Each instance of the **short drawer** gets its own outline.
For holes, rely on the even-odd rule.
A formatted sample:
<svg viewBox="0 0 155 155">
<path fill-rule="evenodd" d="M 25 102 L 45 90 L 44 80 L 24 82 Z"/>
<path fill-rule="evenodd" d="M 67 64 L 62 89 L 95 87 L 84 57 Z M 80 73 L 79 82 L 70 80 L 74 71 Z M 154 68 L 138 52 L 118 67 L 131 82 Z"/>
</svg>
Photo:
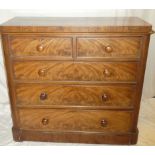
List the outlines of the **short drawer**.
<svg viewBox="0 0 155 155">
<path fill-rule="evenodd" d="M 23 62 L 14 62 L 14 73 L 15 79 L 20 80 L 42 80 L 63 81 L 136 81 L 136 77 L 138 65 L 138 63 L 134 62 L 124 62 L 120 63 L 116 62 L 110 62 L 112 63 L 106 62 L 102 63 L 96 62 L 60 62 L 40 61 L 27 61 Z"/>
<path fill-rule="evenodd" d="M 87 131 L 91 132 L 95 131 L 108 132 L 130 132 L 132 127 L 133 112 L 129 111 L 123 111 L 93 110 L 78 110 L 58 109 L 19 109 L 20 124 L 20 128 L 22 129 L 33 130 L 54 131 Z"/>
<path fill-rule="evenodd" d="M 126 107 L 131 107 L 134 102 L 135 98 L 135 86 L 133 85 L 118 85 L 114 86 L 109 84 L 107 85 L 102 86 L 84 85 L 61 85 L 41 84 L 18 84 L 16 87 L 16 91 L 17 101 L 18 105 L 30 106 L 34 105 L 38 106 L 38 105 L 42 106 L 46 105 L 61 106 L 98 106 L 121 107 L 128 108 Z"/>
<path fill-rule="evenodd" d="M 136 58 L 140 57 L 141 38 L 139 37 L 101 37 L 97 38 L 93 37 L 80 37 L 82 38 L 77 38 L 77 57 L 82 58 L 108 58 L 106 57 L 115 58 Z"/>
<path fill-rule="evenodd" d="M 64 57 L 71 58 L 72 56 L 72 38 L 70 37 L 48 37 L 22 36 L 13 36 L 15 37 L 10 37 L 10 44 L 11 54 L 14 56 L 50 56 L 54 58 L 66 58 Z"/>
</svg>

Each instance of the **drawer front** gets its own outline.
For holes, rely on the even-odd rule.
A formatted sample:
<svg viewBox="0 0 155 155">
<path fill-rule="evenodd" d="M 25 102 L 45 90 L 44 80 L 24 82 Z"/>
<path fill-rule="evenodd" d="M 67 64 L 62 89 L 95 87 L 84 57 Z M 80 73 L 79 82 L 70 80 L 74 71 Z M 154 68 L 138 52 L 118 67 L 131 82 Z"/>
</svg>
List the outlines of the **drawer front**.
<svg viewBox="0 0 155 155">
<path fill-rule="evenodd" d="M 135 62 L 125 63 L 119 63 L 115 62 L 111 63 L 106 62 L 104 63 L 97 63 L 91 62 L 93 63 L 87 62 L 89 63 L 79 62 L 59 62 L 39 61 L 33 61 L 29 62 L 15 62 L 14 65 L 14 70 L 15 78 L 19 80 L 42 80 L 63 81 L 135 81 L 136 79 L 137 69 L 137 65 L 139 65 Z"/>
<path fill-rule="evenodd" d="M 13 56 L 50 56 L 58 58 L 65 57 L 72 57 L 72 38 L 54 37 L 32 37 L 23 36 L 19 37 L 11 37 L 10 40 L 11 51 Z"/>
<path fill-rule="evenodd" d="M 66 85 L 57 85 L 43 84 L 45 85 L 39 84 L 19 84 L 16 89 L 17 99 L 17 103 L 20 105 L 30 105 L 28 106 L 35 105 L 42 105 L 40 106 L 47 105 L 52 105 L 79 106 L 110 106 L 127 107 L 131 106 L 134 101 L 135 95 L 135 86 L 114 86 L 110 85 L 102 86 L 96 86 L 72 85 L 74 86 Z"/>
<path fill-rule="evenodd" d="M 131 130 L 132 118 L 132 112 L 128 111 L 122 112 L 124 111 L 112 111 L 104 110 L 106 111 L 101 110 L 97 111 L 98 110 L 79 110 L 51 109 L 21 109 L 19 110 L 20 122 L 20 127 L 23 129 L 39 130 L 50 131 L 88 131 L 92 132 L 90 131 L 121 132 L 128 132 Z"/>
<path fill-rule="evenodd" d="M 122 58 L 136 58 L 140 56 L 140 51 L 141 41 L 140 37 L 105 37 L 103 38 L 78 38 L 77 41 L 77 57 L 81 57 L 100 58 L 105 57 Z"/>
</svg>

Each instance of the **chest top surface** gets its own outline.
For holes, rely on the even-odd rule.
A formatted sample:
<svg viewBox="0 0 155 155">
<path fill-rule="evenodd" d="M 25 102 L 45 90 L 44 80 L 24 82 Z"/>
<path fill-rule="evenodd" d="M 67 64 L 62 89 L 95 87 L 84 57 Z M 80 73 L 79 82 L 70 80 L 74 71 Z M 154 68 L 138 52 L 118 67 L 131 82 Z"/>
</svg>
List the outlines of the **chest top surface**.
<svg viewBox="0 0 155 155">
<path fill-rule="evenodd" d="M 148 23 L 141 19 L 136 17 L 16 17 L 2 24 L 0 27 L 1 32 L 52 32 L 101 32 L 106 33 L 112 32 L 117 33 L 121 32 L 128 33 L 136 32 L 141 33 L 150 33 L 152 29 L 152 26 Z"/>
</svg>

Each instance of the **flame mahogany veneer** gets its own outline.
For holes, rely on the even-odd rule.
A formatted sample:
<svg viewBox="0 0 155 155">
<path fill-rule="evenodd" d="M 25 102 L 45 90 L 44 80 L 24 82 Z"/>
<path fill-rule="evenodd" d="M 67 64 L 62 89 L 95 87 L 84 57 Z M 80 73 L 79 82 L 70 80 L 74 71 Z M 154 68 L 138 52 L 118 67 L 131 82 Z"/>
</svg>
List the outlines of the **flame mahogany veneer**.
<svg viewBox="0 0 155 155">
<path fill-rule="evenodd" d="M 72 18 L 60 18 L 18 17 L 10 20 L 0 26 L 5 62 L 13 123 L 13 137 L 15 141 L 40 141 L 63 142 L 112 144 L 135 144 L 137 141 L 138 133 L 137 124 L 146 62 L 150 36 L 152 29 L 151 25 L 140 19 L 135 17 L 121 17 L 115 18 L 111 17 L 97 18 L 82 18 L 78 17 Z"/>
</svg>

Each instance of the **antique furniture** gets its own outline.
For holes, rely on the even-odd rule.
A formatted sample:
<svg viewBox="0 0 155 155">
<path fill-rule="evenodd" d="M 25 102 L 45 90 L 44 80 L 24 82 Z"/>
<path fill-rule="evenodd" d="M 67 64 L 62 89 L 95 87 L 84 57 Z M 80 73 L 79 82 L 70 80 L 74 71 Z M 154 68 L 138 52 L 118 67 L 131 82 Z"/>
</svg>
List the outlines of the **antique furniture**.
<svg viewBox="0 0 155 155">
<path fill-rule="evenodd" d="M 97 18 L 58 18 L 18 17 L 10 20 L 0 26 L 4 53 L 12 115 L 13 123 L 13 137 L 15 141 L 42 141 L 65 142 L 92 143 L 121 144 L 136 144 L 138 133 L 137 125 L 146 61 L 150 36 L 152 29 L 151 25 L 140 19 L 135 17 L 123 17 L 115 18 L 111 17 Z"/>
</svg>

